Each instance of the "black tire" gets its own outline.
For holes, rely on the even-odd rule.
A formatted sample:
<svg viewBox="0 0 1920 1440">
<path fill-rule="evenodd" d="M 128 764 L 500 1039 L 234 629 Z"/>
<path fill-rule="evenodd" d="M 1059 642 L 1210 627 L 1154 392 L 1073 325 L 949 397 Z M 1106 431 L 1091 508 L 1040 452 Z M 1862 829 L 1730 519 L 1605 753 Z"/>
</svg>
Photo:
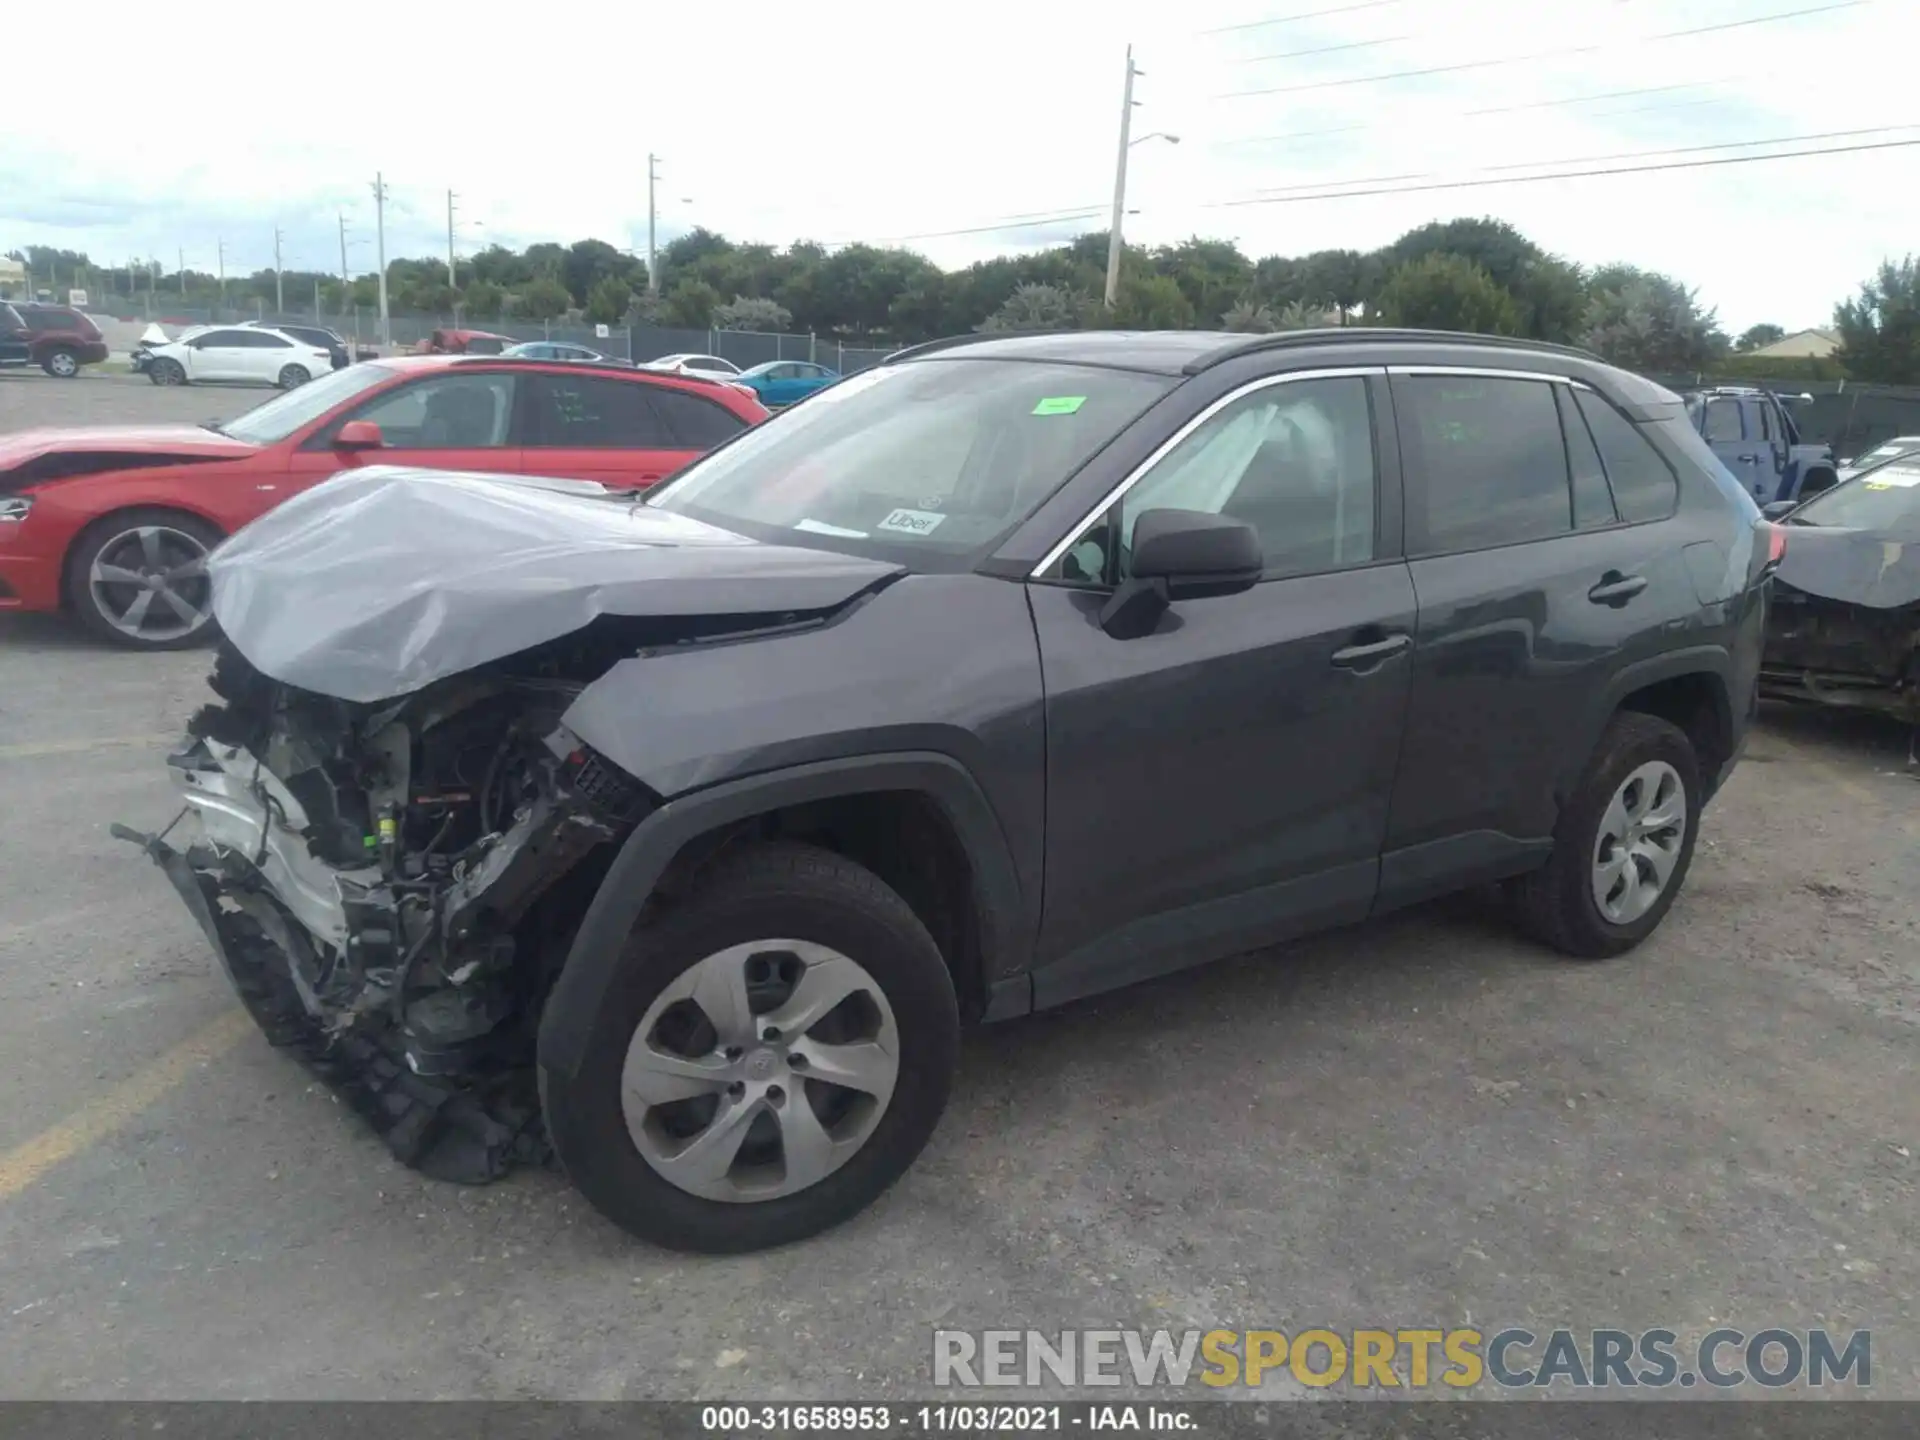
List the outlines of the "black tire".
<svg viewBox="0 0 1920 1440">
<path fill-rule="evenodd" d="M 199 518 L 183 512 L 157 507 L 144 507 L 115 512 L 90 524 L 73 543 L 65 569 L 65 583 L 68 603 L 83 625 L 97 636 L 124 648 L 147 651 L 187 649 L 207 644 L 218 635 L 218 625 L 210 618 L 192 633 L 139 640 L 116 626 L 98 607 L 90 581 L 92 566 L 103 550 L 133 530 L 146 526 L 159 526 L 189 535 L 210 553 L 223 537 L 217 529 Z"/>
<path fill-rule="evenodd" d="M 187 378 L 183 367 L 176 361 L 167 357 L 158 357 L 151 362 L 148 373 L 150 379 L 155 385 L 166 386 L 183 385 L 187 383 Z"/>
<path fill-rule="evenodd" d="M 56 347 L 48 352 L 42 361 L 42 367 L 46 374 L 55 378 L 66 379 L 74 378 L 79 374 L 80 362 L 77 352 L 65 347 Z"/>
<path fill-rule="evenodd" d="M 1545 866 L 1513 882 L 1511 891 L 1521 927 L 1535 938 L 1577 959 L 1601 959 L 1621 954 L 1639 944 L 1660 924 L 1684 884 L 1696 843 L 1702 798 L 1697 755 L 1684 731 L 1662 718 L 1624 710 L 1614 716 L 1602 735 L 1579 784 L 1555 827 L 1553 855 Z M 1602 914 L 1593 895 L 1592 868 L 1603 816 L 1615 793 L 1635 768 L 1654 760 L 1666 761 L 1679 774 L 1686 799 L 1686 821 L 1677 862 L 1660 896 L 1646 913 L 1626 926 L 1613 923 Z"/>
<path fill-rule="evenodd" d="M 295 364 L 290 364 L 282 368 L 277 378 L 277 385 L 284 390 L 290 390 L 310 382 L 311 374 L 305 367 Z"/>
<path fill-rule="evenodd" d="M 541 1066 L 541 1092 L 550 1138 L 570 1179 L 602 1214 L 635 1236 L 667 1248 L 706 1253 L 739 1253 L 794 1242 L 838 1224 L 864 1209 L 909 1167 L 929 1139 L 947 1102 L 958 1049 L 958 1008 L 952 978 L 930 934 L 900 896 L 862 866 L 831 852 L 800 844 L 770 843 L 750 847 L 718 862 L 692 893 L 632 933 L 613 985 L 596 1019 L 579 1073 L 572 1079 Z M 817 941 L 857 960 L 884 992 L 898 1025 L 901 1065 L 886 1111 L 862 1148 L 846 1163 L 804 1191 L 756 1203 L 727 1203 L 685 1193 L 655 1171 L 638 1151 L 627 1129 L 619 1090 L 629 1041 L 655 996 L 688 967 L 721 949 L 771 936 Z"/>
</svg>

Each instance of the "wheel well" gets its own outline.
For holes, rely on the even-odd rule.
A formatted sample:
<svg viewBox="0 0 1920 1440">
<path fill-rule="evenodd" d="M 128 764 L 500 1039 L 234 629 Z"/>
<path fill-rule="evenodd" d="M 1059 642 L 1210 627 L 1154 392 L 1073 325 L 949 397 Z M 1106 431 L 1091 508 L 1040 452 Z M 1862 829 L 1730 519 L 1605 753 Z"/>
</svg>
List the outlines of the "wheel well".
<svg viewBox="0 0 1920 1440">
<path fill-rule="evenodd" d="M 1699 760 L 1702 780 L 1708 783 L 1731 754 L 1731 713 L 1724 685 L 1716 676 L 1703 672 L 1694 672 L 1665 679 L 1636 690 L 1622 699 L 1619 709 L 1661 717 L 1681 729 L 1688 737 Z"/>
<path fill-rule="evenodd" d="M 877 791 L 830 798 L 777 809 L 692 839 L 678 852 L 663 875 L 655 893 L 668 902 L 686 890 L 718 855 L 736 845 L 763 839 L 782 839 L 811 844 L 844 856 L 868 868 L 899 895 L 926 927 L 947 963 L 964 1015 L 977 1015 L 985 1003 L 980 914 L 972 867 L 959 834 L 939 804 L 915 791 Z"/>
<path fill-rule="evenodd" d="M 205 516 L 176 506 L 164 505 L 131 505 L 121 507 L 93 519 L 75 535 L 62 558 L 59 593 L 61 609 L 67 610 L 72 608 L 72 579 L 75 563 L 93 534 L 110 523 L 135 512 L 166 514 L 190 520 L 212 532 L 216 539 L 225 539 L 225 533 L 219 525 Z"/>
</svg>

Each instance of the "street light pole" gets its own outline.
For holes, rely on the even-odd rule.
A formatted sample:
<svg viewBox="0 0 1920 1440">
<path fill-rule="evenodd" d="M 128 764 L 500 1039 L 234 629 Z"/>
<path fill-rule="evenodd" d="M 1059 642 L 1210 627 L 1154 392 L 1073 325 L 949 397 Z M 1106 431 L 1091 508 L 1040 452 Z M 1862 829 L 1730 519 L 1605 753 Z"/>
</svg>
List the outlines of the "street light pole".
<svg viewBox="0 0 1920 1440">
<path fill-rule="evenodd" d="M 227 295 L 224 274 L 224 241 L 220 239 L 217 243 L 217 265 L 220 300 L 222 308 L 226 303 Z"/>
<path fill-rule="evenodd" d="M 274 231 L 274 249 L 276 284 L 276 314 L 284 314 L 285 310 L 282 260 L 281 253 L 282 231 L 276 224 Z"/>
<path fill-rule="evenodd" d="M 391 345 L 390 317 L 388 301 L 387 274 L 384 247 L 384 205 L 387 191 L 381 173 L 377 172 L 373 188 L 376 205 L 376 241 L 378 272 L 378 295 L 381 341 L 383 345 Z"/>
<path fill-rule="evenodd" d="M 454 216 L 456 195 L 450 188 L 447 192 L 447 233 L 449 280 L 450 288 L 457 289 L 455 245 L 455 227 Z"/>
<path fill-rule="evenodd" d="M 658 178 L 657 171 L 657 157 L 650 152 L 648 156 L 648 207 L 649 211 L 647 260 L 649 293 L 657 295 L 659 291 L 656 243 L 657 213 L 656 187 Z"/>
<path fill-rule="evenodd" d="M 1105 307 L 1110 310 L 1116 305 L 1122 250 L 1122 222 L 1124 210 L 1127 166 L 1130 147 L 1131 110 L 1134 106 L 1133 85 L 1135 77 L 1141 73 L 1134 64 L 1131 47 L 1127 49 L 1122 112 L 1117 157 L 1114 195 L 1110 225 L 1109 250 L 1104 298 Z"/>
</svg>

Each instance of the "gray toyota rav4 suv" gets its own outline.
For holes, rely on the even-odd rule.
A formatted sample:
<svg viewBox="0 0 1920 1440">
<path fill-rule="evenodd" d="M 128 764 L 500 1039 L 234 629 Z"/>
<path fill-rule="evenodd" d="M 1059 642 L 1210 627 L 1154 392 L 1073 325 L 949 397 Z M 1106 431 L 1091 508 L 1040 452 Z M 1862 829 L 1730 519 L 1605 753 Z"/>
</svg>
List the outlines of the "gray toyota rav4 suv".
<svg viewBox="0 0 1920 1440">
<path fill-rule="evenodd" d="M 1500 883 L 1527 931 L 1575 958 L 1622 953 L 1658 926 L 1683 886 L 1704 809 L 1735 763 L 1752 710 L 1768 582 L 1783 539 L 1694 433 L 1676 396 L 1581 352 L 1518 341 L 1366 329 L 1286 334 L 1108 333 L 961 340 L 907 350 L 744 433 L 643 497 L 576 482 L 381 467 L 350 469 L 236 534 L 211 561 L 224 639 L 207 705 L 170 761 L 184 823 L 136 839 L 173 880 L 262 1029 L 333 1081 L 406 1162 L 466 1182 L 552 1159 L 618 1225 L 664 1245 L 721 1252 L 796 1240 L 856 1213 L 912 1164 L 945 1106 L 963 1020 L 1000 1020 L 1475 885 Z"/>
</svg>

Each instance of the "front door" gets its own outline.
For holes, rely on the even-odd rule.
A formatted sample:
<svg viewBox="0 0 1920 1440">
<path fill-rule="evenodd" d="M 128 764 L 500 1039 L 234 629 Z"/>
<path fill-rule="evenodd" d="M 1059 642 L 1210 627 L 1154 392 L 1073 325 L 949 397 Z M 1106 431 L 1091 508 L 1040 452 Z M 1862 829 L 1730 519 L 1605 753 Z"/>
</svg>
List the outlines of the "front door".
<svg viewBox="0 0 1920 1440">
<path fill-rule="evenodd" d="M 1701 432 L 1709 446 L 1745 489 L 1761 504 L 1772 501 L 1777 485 L 1777 474 L 1772 465 L 1773 456 L 1767 440 L 1760 434 L 1757 408 L 1731 396 L 1706 399 Z"/>
<path fill-rule="evenodd" d="M 1090 534 L 1029 590 L 1045 681 L 1048 767 L 1044 912 L 1035 980 L 1035 1003 L 1043 1005 L 1365 915 L 1373 898 L 1408 694 L 1414 591 L 1390 525 L 1383 526 L 1370 387 L 1385 382 L 1356 375 L 1259 384 L 1219 407 L 1151 465 Z M 1116 640 L 1095 619 L 1113 584 L 1124 579 L 1133 523 L 1154 507 L 1221 512 L 1255 526 L 1267 554 L 1266 578 L 1246 593 L 1175 603 L 1150 635 Z"/>
<path fill-rule="evenodd" d="M 248 333 L 240 330 L 213 330 L 192 338 L 187 342 L 189 378 L 196 381 L 230 382 L 253 378 L 249 367 L 254 353 L 247 348 Z"/>
<path fill-rule="evenodd" d="M 1665 522 L 1678 504 L 1678 482 L 1666 463 L 1627 419 L 1596 393 L 1549 381 L 1470 373 L 1412 373 L 1393 379 L 1407 502 L 1406 541 L 1420 610 L 1412 698 L 1382 869 L 1382 904 L 1404 903 L 1518 871 L 1544 858 L 1557 817 L 1556 788 L 1587 736 L 1594 698 L 1619 669 L 1668 646 L 1671 628 L 1699 611 L 1680 542 Z"/>
<path fill-rule="evenodd" d="M 462 370 L 437 373 L 378 393 L 358 406 L 347 409 L 302 444 L 291 460 L 291 490 L 302 490 L 350 464 L 391 464 L 464 471 L 511 472 L 523 470 L 524 454 L 518 440 L 516 401 L 525 376 L 511 371 Z M 378 450 L 342 452 L 332 447 L 342 425 L 357 419 L 378 425 L 384 444 Z"/>
</svg>

